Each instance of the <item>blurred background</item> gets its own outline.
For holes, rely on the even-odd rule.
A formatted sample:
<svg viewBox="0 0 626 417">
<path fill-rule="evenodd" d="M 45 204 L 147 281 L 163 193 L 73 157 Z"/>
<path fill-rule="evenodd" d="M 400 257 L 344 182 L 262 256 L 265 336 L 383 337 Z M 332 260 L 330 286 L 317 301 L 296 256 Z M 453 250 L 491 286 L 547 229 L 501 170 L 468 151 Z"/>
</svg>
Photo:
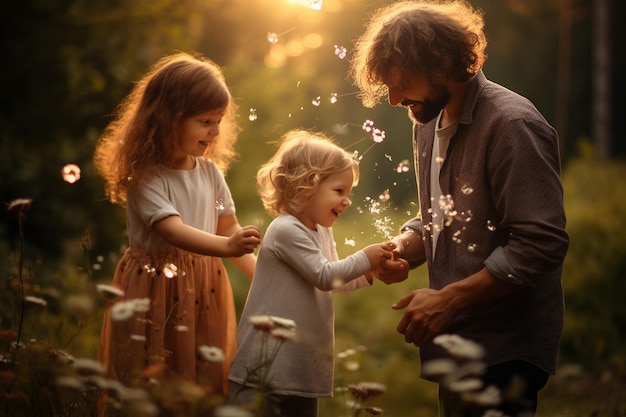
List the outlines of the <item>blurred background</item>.
<svg viewBox="0 0 626 417">
<path fill-rule="evenodd" d="M 46 310 L 26 314 L 24 333 L 27 338 L 49 338 L 77 356 L 94 357 L 104 302 L 93 289 L 96 283 L 109 283 L 116 264 L 127 244 L 124 209 L 105 200 L 102 182 L 90 162 L 95 144 L 116 106 L 144 71 L 162 56 L 179 50 L 204 54 L 222 67 L 239 108 L 242 131 L 238 143 L 239 160 L 226 172 L 241 224 L 256 224 L 263 230 L 272 219 L 264 212 L 254 185 L 256 169 L 276 151 L 273 142 L 291 128 L 317 129 L 335 138 L 344 148 L 361 156 L 361 181 L 353 193 L 353 206 L 334 226 L 340 256 L 393 235 L 404 220 L 415 214 L 416 195 L 410 138 L 411 127 L 404 110 L 383 103 L 373 109 L 363 108 L 347 75 L 353 44 L 369 14 L 390 0 L 33 0 L 0 2 L 2 21 L 0 44 L 0 197 L 6 205 L 18 198 L 32 198 L 22 229 L 14 213 L 0 209 L 0 330 L 15 328 L 18 295 L 15 280 L 19 255 L 23 255 L 28 294 L 50 300 Z M 530 98 L 560 134 L 568 227 L 572 240 L 563 278 L 566 293 L 567 313 L 559 373 L 545 389 L 540 415 L 626 415 L 623 393 L 626 364 L 626 198 L 626 129 L 621 122 L 624 115 L 626 51 L 622 44 L 625 34 L 626 2 L 619 0 L 472 0 L 485 13 L 488 57 L 484 70 L 488 78 Z M 389 390 L 378 400 L 389 416 L 436 416 L 436 387 L 419 379 L 418 349 L 406 345 L 394 329 L 401 315 L 389 306 L 412 289 L 428 285 L 424 270 L 417 270 L 403 283 L 392 286 L 377 283 L 374 288 L 335 296 L 338 352 L 354 348 L 360 367 L 338 365 L 338 380 L 366 380 L 386 383 Z M 238 310 L 243 304 L 250 282 L 229 264 Z M 333 399 L 323 404 L 323 416 L 333 415 Z M 385 138 L 375 137 L 364 125 L 378 129 Z"/>
</svg>

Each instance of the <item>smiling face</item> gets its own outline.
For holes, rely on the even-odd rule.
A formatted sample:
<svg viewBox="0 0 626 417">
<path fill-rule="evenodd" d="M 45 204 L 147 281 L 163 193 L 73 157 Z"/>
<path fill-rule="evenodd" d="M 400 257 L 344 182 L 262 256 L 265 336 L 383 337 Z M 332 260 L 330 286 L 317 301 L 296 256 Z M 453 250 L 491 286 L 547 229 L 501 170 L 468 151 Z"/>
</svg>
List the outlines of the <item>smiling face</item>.
<svg viewBox="0 0 626 417">
<path fill-rule="evenodd" d="M 221 121 L 225 114 L 226 108 L 222 108 L 181 119 L 178 135 L 177 147 L 174 159 L 173 168 L 178 169 L 188 169 L 193 168 L 193 159 L 188 156 L 199 157 L 203 155 L 208 147 L 220 133 L 219 126 Z"/>
<path fill-rule="evenodd" d="M 387 82 L 389 104 L 396 106 L 405 106 L 409 111 L 409 117 L 415 122 L 422 124 L 427 123 L 436 117 L 450 101 L 452 95 L 446 85 L 439 83 L 431 83 L 424 77 L 414 74 L 405 81 L 400 81 L 398 77 L 394 80 Z"/>
<path fill-rule="evenodd" d="M 352 168 L 348 168 L 330 176 L 324 181 L 320 183 L 316 192 L 311 198 L 303 212 L 296 216 L 300 221 L 312 230 L 316 229 L 317 224 L 327 227 L 331 226 L 341 213 L 342 213 L 352 204 L 349 198 L 353 185 L 354 173 Z"/>
</svg>

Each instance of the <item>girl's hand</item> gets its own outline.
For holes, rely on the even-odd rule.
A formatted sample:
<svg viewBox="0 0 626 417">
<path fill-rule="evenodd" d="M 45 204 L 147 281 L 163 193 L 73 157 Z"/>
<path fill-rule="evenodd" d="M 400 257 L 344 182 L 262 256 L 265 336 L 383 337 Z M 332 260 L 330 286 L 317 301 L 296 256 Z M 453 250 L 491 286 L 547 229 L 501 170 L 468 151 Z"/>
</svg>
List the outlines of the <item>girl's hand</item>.
<svg viewBox="0 0 626 417">
<path fill-rule="evenodd" d="M 232 257 L 239 257 L 247 253 L 252 253 L 259 244 L 261 235 L 258 227 L 253 225 L 248 225 L 239 229 L 228 238 L 228 246 Z"/>
<path fill-rule="evenodd" d="M 370 245 L 363 249 L 370 263 L 372 270 L 376 270 L 387 260 L 392 259 L 393 255 L 392 252 L 393 248 L 387 241 L 386 243 L 382 243 Z"/>
</svg>

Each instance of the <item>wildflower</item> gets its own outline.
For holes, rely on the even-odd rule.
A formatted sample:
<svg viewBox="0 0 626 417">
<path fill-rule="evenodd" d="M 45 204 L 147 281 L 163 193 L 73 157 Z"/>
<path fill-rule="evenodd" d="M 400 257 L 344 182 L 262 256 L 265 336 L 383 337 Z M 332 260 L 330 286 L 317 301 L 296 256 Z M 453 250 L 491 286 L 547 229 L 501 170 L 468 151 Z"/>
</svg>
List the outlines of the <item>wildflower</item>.
<svg viewBox="0 0 626 417">
<path fill-rule="evenodd" d="M 105 370 L 104 369 L 103 365 L 98 362 L 94 360 L 88 359 L 76 359 L 73 364 L 73 366 L 77 371 L 80 374 L 86 375 L 103 374 Z"/>
<path fill-rule="evenodd" d="M 55 359 L 64 364 L 70 364 L 76 361 L 76 360 L 73 356 L 62 350 L 58 349 L 53 349 L 49 352 L 51 357 Z"/>
<path fill-rule="evenodd" d="M 63 376 L 58 376 L 55 380 L 55 384 L 60 387 L 70 388 L 72 389 L 79 390 L 79 391 L 83 389 L 84 385 L 82 381 L 78 379 L 73 377 Z"/>
<path fill-rule="evenodd" d="M 109 299 L 123 296 L 126 293 L 120 289 L 110 285 L 100 284 L 99 283 L 96 287 L 97 291 L 101 293 L 105 298 Z"/>
<path fill-rule="evenodd" d="M 437 360 L 432 360 L 425 363 L 422 368 L 422 373 L 426 376 L 434 378 L 446 376 L 454 373 L 457 371 L 457 367 L 454 361 L 449 359 L 435 359 Z"/>
<path fill-rule="evenodd" d="M 270 316 L 270 317 L 274 324 L 275 324 L 280 327 L 288 329 L 294 329 L 296 328 L 296 324 L 293 320 L 280 317 L 276 316 Z"/>
<path fill-rule="evenodd" d="M 296 338 L 296 334 L 295 329 L 280 328 L 276 328 L 271 330 L 270 334 L 275 338 L 282 341 L 294 341 Z"/>
<path fill-rule="evenodd" d="M 255 316 L 249 316 L 249 320 L 252 324 L 254 328 L 265 331 L 269 331 L 274 328 L 275 328 L 276 324 L 275 323 L 270 316 L 266 315 L 257 315 Z"/>
<path fill-rule="evenodd" d="M 129 319 L 136 312 L 145 312 L 149 310 L 150 306 L 150 298 L 144 298 L 142 299 L 135 299 L 123 301 L 118 302 L 112 306 L 110 312 L 111 320 L 118 321 L 123 321 Z"/>
<path fill-rule="evenodd" d="M 33 304 L 39 305 L 45 307 L 47 306 L 47 301 L 41 298 L 32 296 L 26 296 L 25 295 L 24 300 Z"/>
<path fill-rule="evenodd" d="M 384 410 L 382 408 L 373 406 L 366 406 L 365 409 L 366 413 L 367 413 L 371 415 L 382 415 Z"/>
<path fill-rule="evenodd" d="M 454 378 L 444 382 L 447 388 L 447 389 L 453 392 L 463 392 L 474 391 L 482 388 L 483 384 L 481 380 L 476 378 L 460 379 L 454 379 Z"/>
<path fill-rule="evenodd" d="M 454 334 L 443 334 L 436 337 L 433 341 L 433 343 L 440 345 L 453 355 L 461 358 L 474 359 L 482 358 L 484 354 L 484 349 L 478 344 L 470 340 L 466 339 Z"/>
<path fill-rule="evenodd" d="M 131 302 L 127 301 L 123 301 L 115 304 L 111 307 L 110 312 L 110 316 L 111 320 L 118 321 L 124 321 L 128 319 L 133 315 L 135 311 Z"/>
<path fill-rule="evenodd" d="M 465 401 L 484 406 L 493 406 L 499 404 L 501 401 L 501 396 L 500 391 L 497 387 L 493 386 L 487 386 L 483 391 L 477 392 L 467 392 L 462 394 L 462 399 Z M 492 417 L 496 417 L 494 414 Z"/>
<path fill-rule="evenodd" d="M 33 199 L 29 198 L 19 198 L 11 201 L 8 205 L 7 209 L 9 212 L 22 213 L 26 211 L 31 207 Z"/>
<path fill-rule="evenodd" d="M 363 382 L 356 384 L 349 384 L 348 388 L 354 397 L 360 399 L 364 401 L 372 397 L 382 394 L 386 390 L 386 386 L 384 384 L 373 382 Z"/>
<path fill-rule="evenodd" d="M 482 417 L 508 417 L 507 415 L 500 411 L 491 409 L 485 412 Z"/>
<path fill-rule="evenodd" d="M 67 311 L 75 314 L 80 315 L 88 314 L 92 312 L 94 308 L 94 303 L 92 297 L 85 295 L 76 294 L 67 296 L 64 301 L 64 306 Z"/>
<path fill-rule="evenodd" d="M 204 359 L 210 362 L 216 362 L 220 363 L 225 360 L 225 356 L 223 352 L 220 348 L 216 347 L 210 347 L 206 345 L 202 345 L 197 348 Z"/>
<path fill-rule="evenodd" d="M 236 406 L 228 405 L 222 405 L 217 408 L 214 413 L 215 417 L 253 417 L 252 413 L 242 408 Z"/>
<path fill-rule="evenodd" d="M 137 299 L 131 300 L 133 303 L 133 307 L 135 312 L 145 312 L 149 311 L 150 307 L 150 299 L 148 298 L 143 298 L 141 299 Z"/>
<path fill-rule="evenodd" d="M 347 371 L 354 372 L 358 371 L 360 368 L 360 363 L 357 361 L 352 360 L 350 361 L 346 361 L 343 366 Z"/>
</svg>

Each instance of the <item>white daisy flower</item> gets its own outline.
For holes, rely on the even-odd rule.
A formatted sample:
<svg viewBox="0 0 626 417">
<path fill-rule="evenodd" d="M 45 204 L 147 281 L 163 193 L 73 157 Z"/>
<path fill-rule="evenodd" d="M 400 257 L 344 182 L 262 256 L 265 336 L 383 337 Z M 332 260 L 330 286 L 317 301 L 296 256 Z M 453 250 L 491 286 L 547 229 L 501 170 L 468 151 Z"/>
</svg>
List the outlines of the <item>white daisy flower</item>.
<svg viewBox="0 0 626 417">
<path fill-rule="evenodd" d="M 205 345 L 197 347 L 200 353 L 204 359 L 210 362 L 214 362 L 219 363 L 225 361 L 225 356 L 223 352 L 220 348 L 216 347 L 212 347 Z"/>
</svg>

